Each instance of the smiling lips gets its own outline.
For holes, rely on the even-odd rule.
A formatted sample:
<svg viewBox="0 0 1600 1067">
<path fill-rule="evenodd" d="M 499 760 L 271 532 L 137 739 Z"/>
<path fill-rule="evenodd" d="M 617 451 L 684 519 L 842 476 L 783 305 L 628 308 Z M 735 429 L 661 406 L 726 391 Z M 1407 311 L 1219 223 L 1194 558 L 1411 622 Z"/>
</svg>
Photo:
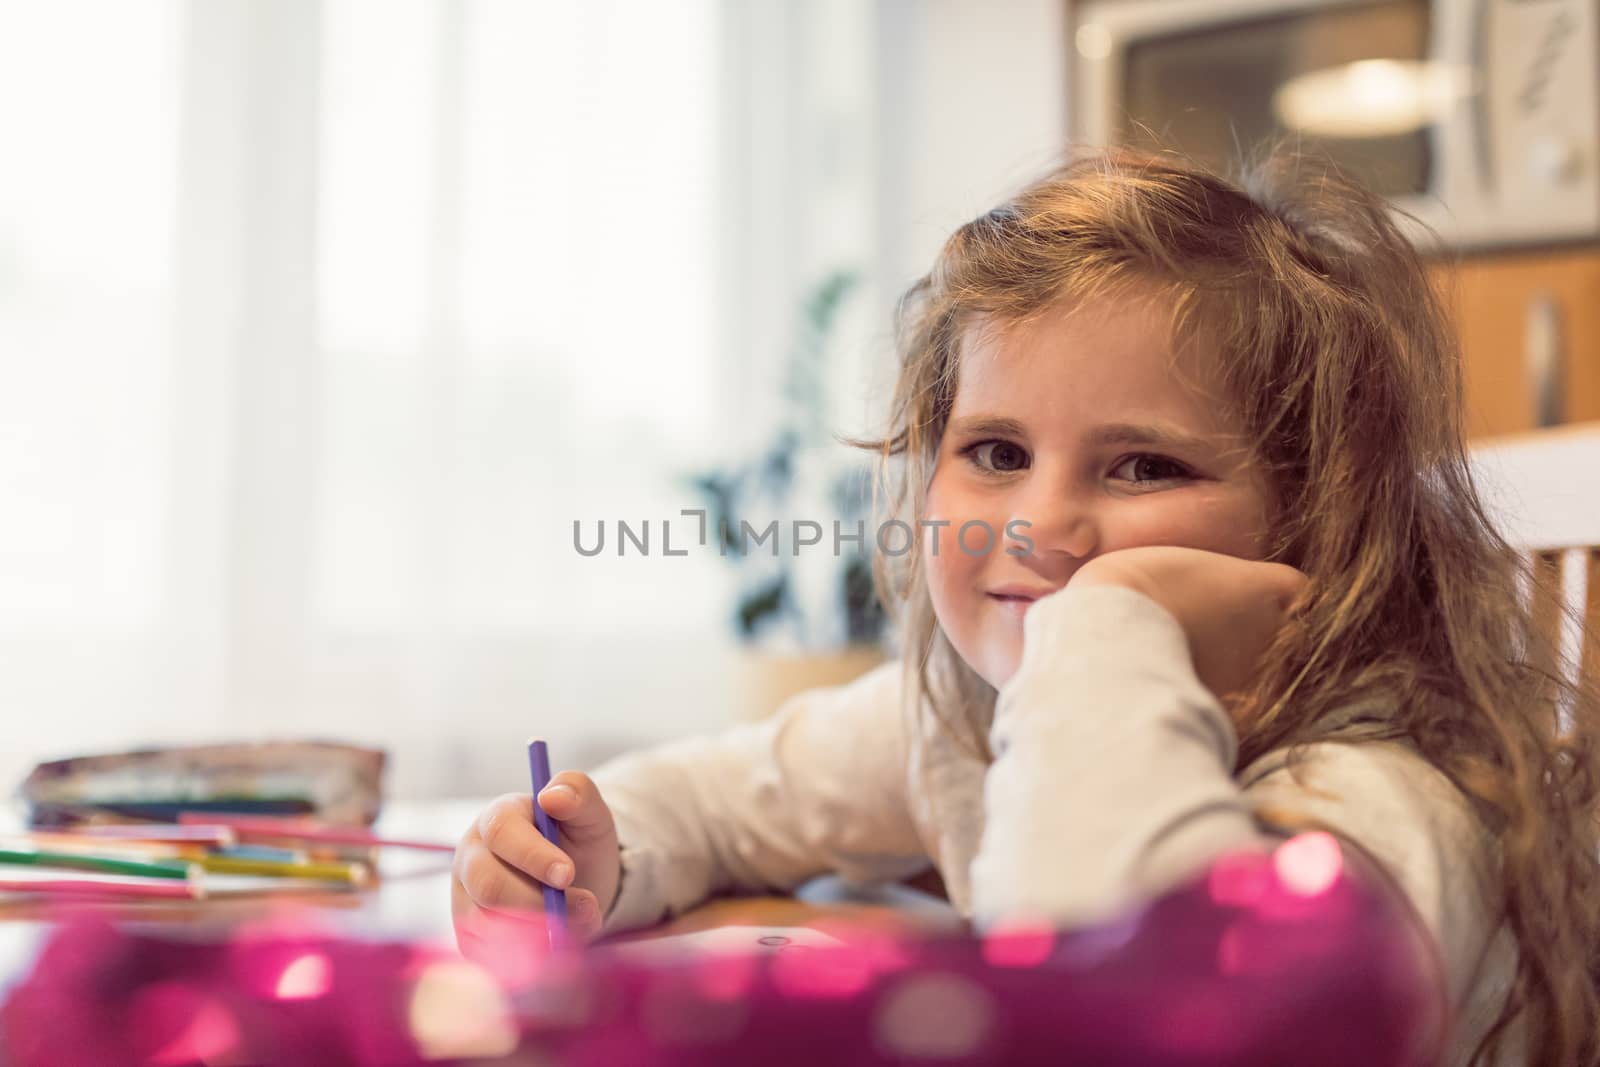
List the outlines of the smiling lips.
<svg viewBox="0 0 1600 1067">
<path fill-rule="evenodd" d="M 989 591 L 986 595 L 1006 610 L 1021 618 L 1035 601 L 1055 591 L 1049 588 L 1034 588 L 1017 585 L 1005 585 Z"/>
</svg>

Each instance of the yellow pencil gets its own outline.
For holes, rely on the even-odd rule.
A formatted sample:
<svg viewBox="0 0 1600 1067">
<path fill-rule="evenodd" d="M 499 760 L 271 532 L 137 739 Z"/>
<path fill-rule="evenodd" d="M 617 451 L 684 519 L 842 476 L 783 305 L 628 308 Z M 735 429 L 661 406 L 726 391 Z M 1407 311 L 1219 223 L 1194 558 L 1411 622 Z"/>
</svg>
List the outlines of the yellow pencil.
<svg viewBox="0 0 1600 1067">
<path fill-rule="evenodd" d="M 194 861 L 204 870 L 211 873 L 268 876 L 313 880 L 347 882 L 358 886 L 363 884 L 370 878 L 366 864 L 326 862 L 292 862 L 233 856 L 207 855 Z"/>
</svg>

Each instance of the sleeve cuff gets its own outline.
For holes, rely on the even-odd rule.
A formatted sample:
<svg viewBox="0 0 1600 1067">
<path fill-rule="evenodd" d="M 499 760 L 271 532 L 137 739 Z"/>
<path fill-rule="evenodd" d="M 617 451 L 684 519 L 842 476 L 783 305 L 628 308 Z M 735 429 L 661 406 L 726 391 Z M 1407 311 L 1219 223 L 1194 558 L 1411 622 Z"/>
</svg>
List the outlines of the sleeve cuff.
<svg viewBox="0 0 1600 1067">
<path fill-rule="evenodd" d="M 601 934 L 606 935 L 654 925 L 666 916 L 667 911 L 659 884 L 659 864 L 657 855 L 650 850 L 623 845 L 620 850 L 621 874 L 617 893 L 602 923 Z"/>
</svg>

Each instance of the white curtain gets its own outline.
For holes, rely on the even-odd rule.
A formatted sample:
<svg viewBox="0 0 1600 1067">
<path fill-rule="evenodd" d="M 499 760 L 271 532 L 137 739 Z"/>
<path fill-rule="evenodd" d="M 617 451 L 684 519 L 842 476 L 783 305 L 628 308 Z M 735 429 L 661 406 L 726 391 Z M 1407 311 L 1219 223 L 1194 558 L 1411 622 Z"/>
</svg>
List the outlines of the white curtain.
<svg viewBox="0 0 1600 1067">
<path fill-rule="evenodd" d="M 751 75 L 750 34 L 773 40 L 774 15 L 757 27 L 720 0 L 325 0 L 0 0 L 0 715 L 0 784 L 15 781 L 35 759 L 149 743 L 295 734 L 387 746 L 397 795 L 479 792 L 519 787 L 521 741 L 540 732 L 562 765 L 588 765 L 617 748 L 726 722 L 734 712 L 730 568 L 712 555 L 581 558 L 572 547 L 572 521 L 661 520 L 698 504 L 679 477 L 749 444 L 765 418 L 771 364 L 806 258 L 775 278 L 751 267 L 794 259 L 751 186 L 754 117 L 728 82 Z"/>
</svg>

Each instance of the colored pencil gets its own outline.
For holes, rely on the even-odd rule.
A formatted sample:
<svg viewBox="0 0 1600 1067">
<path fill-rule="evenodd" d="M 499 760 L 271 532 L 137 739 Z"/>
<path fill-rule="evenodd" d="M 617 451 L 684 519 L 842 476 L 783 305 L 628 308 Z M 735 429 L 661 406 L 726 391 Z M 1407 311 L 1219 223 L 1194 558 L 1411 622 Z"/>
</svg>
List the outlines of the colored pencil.
<svg viewBox="0 0 1600 1067">
<path fill-rule="evenodd" d="M 205 825 L 229 828 L 241 841 L 288 840 L 373 847 L 386 847 L 454 853 L 455 846 L 451 844 L 381 837 L 371 831 L 356 827 L 339 827 L 293 819 L 196 814 L 179 816 L 180 825 Z"/>
<path fill-rule="evenodd" d="M 310 858 L 305 850 L 255 844 L 242 844 L 217 848 L 212 851 L 211 855 L 244 859 L 253 859 L 292 863 L 306 863 Z"/>
<path fill-rule="evenodd" d="M 170 879 L 189 879 L 196 873 L 193 865 L 187 862 L 168 860 L 133 860 L 38 850 L 0 849 L 0 864 L 66 868 L 107 873 Z"/>
<path fill-rule="evenodd" d="M 102 882 L 84 879 L 48 879 L 32 880 L 0 879 L 0 892 L 32 894 L 66 897 L 117 898 L 198 899 L 204 897 L 204 887 L 198 883 L 184 881 L 118 882 Z"/>
<path fill-rule="evenodd" d="M 325 881 L 347 882 L 356 885 L 362 885 L 368 880 L 369 872 L 365 863 L 296 862 L 216 855 L 208 855 L 196 861 L 198 866 L 209 873 L 252 875 Z"/>
<path fill-rule="evenodd" d="M 196 800 L 151 800 L 117 799 L 70 801 L 36 801 L 30 805 L 30 820 L 36 825 L 69 824 L 99 816 L 112 815 L 155 823 L 175 823 L 184 815 L 236 815 L 250 817 L 306 816 L 315 810 L 314 802 L 302 797 L 239 797 Z"/>
<path fill-rule="evenodd" d="M 69 832 L 74 835 L 96 838 L 179 844 L 203 844 L 219 846 L 233 845 L 237 837 L 228 827 L 216 825 L 185 825 L 169 824 L 111 824 L 74 827 Z"/>
<path fill-rule="evenodd" d="M 82 856 L 144 860 L 189 860 L 205 854 L 207 850 L 203 846 L 109 839 L 86 839 L 70 833 L 44 832 L 29 832 L 21 835 L 0 835 L 0 849 L 34 852 L 41 851 Z"/>
<path fill-rule="evenodd" d="M 540 807 L 537 799 L 539 794 L 550 783 L 551 773 L 546 743 L 542 739 L 534 738 L 529 740 L 527 747 L 533 795 L 533 813 L 536 826 L 547 841 L 559 848 L 559 835 L 555 820 Z M 552 948 L 557 947 L 566 937 L 566 903 L 564 890 L 545 884 L 543 888 L 544 910 L 549 927 Z"/>
</svg>

